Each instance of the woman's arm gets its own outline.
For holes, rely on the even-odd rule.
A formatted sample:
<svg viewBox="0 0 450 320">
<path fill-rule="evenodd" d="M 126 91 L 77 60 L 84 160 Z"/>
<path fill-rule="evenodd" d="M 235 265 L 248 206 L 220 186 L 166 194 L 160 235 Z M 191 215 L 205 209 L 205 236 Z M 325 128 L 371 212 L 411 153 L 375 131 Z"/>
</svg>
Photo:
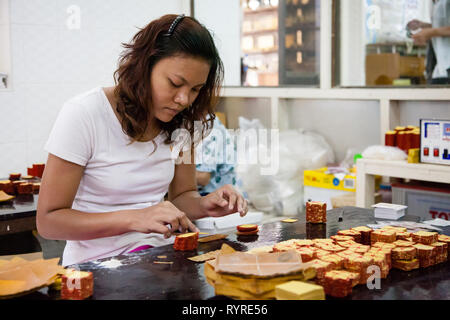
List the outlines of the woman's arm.
<svg viewBox="0 0 450 320">
<path fill-rule="evenodd" d="M 450 26 L 446 26 L 444 27 L 434 28 L 430 28 L 424 29 L 418 33 L 413 35 L 412 37 L 416 45 L 425 45 L 431 38 L 436 37 L 450 37 Z"/>
<path fill-rule="evenodd" d="M 209 184 L 211 176 L 211 173 L 209 172 L 204 172 L 196 170 L 196 180 L 198 185 L 205 186 Z"/>
<path fill-rule="evenodd" d="M 38 202 L 36 223 L 39 234 L 47 239 L 72 240 L 87 240 L 118 235 L 132 231 L 147 233 L 154 232 L 165 234 L 167 238 L 172 232 L 165 226 L 170 223 L 175 231 L 180 225 L 182 229 L 196 230 L 195 226 L 189 221 L 185 215 L 171 204 L 166 202 L 145 209 L 125 210 L 102 213 L 88 213 L 71 209 L 76 193 L 84 171 L 84 167 L 64 160 L 49 153 L 49 155 L 41 185 Z"/>
<path fill-rule="evenodd" d="M 425 28 L 431 28 L 432 26 L 432 24 L 420 21 L 420 20 L 415 19 L 408 22 L 407 27 L 412 30 L 415 30 L 420 28 L 424 29 Z"/>
</svg>

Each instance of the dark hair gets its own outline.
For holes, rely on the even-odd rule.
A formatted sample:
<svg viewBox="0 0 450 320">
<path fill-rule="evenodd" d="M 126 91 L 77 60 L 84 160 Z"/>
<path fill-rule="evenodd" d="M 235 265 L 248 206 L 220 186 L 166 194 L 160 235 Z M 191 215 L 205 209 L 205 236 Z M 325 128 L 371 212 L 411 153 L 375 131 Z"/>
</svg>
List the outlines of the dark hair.
<svg viewBox="0 0 450 320">
<path fill-rule="evenodd" d="M 169 122 L 165 123 L 158 120 L 161 130 L 167 134 L 166 143 L 170 143 L 172 133 L 179 128 L 188 129 L 193 139 L 194 129 L 194 121 L 203 121 L 203 134 L 206 129 L 211 129 L 215 117 L 214 112 L 218 100 L 223 78 L 223 65 L 212 37 L 209 31 L 193 17 L 182 17 L 175 15 L 165 15 L 160 18 L 151 22 L 137 33 L 128 44 L 122 44 L 125 49 L 119 60 L 119 68 L 113 73 L 116 86 L 114 93 L 118 101 L 117 106 L 117 111 L 121 118 L 122 130 L 130 137 L 132 142 L 137 141 L 142 141 L 149 123 L 151 108 L 151 91 L 149 87 L 150 75 L 155 64 L 164 58 L 180 55 L 185 55 L 204 59 L 211 65 L 206 83 L 201 89 L 197 97 L 190 107 L 185 109 L 179 113 Z"/>
</svg>

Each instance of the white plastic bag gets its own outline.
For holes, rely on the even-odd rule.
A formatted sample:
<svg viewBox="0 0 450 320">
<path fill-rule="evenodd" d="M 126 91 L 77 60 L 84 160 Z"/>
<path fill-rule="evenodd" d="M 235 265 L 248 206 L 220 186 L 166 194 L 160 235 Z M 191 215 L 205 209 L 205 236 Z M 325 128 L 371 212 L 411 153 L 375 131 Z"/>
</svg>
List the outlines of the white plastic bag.
<svg viewBox="0 0 450 320">
<path fill-rule="evenodd" d="M 393 161 L 401 161 L 407 159 L 407 154 L 402 150 L 396 147 L 379 145 L 373 145 L 375 146 L 370 146 L 364 150 L 362 154 L 363 158 L 368 159 L 388 160 Z"/>
<path fill-rule="evenodd" d="M 274 147 L 274 143 L 277 143 L 279 148 L 278 159 L 269 159 L 272 161 L 278 161 L 278 170 L 273 175 L 265 175 L 261 174 L 261 169 L 268 164 L 263 165 L 259 162 L 255 164 L 243 163 L 238 163 L 236 173 L 243 183 L 242 191 L 246 193 L 250 201 L 256 209 L 263 211 L 274 211 L 278 214 L 297 214 L 297 210 L 301 207 L 303 200 L 303 170 L 321 168 L 334 161 L 334 154 L 332 149 L 322 136 L 316 133 L 306 130 L 301 129 L 297 130 L 290 130 L 279 132 L 279 141 L 269 141 L 265 144 L 261 141 L 255 146 L 251 146 L 244 151 L 251 156 L 257 154 L 262 150 L 267 154 L 271 154 L 268 150 Z M 250 120 L 240 117 L 239 120 L 241 131 L 252 129 L 264 129 L 260 121 L 257 119 Z"/>
</svg>

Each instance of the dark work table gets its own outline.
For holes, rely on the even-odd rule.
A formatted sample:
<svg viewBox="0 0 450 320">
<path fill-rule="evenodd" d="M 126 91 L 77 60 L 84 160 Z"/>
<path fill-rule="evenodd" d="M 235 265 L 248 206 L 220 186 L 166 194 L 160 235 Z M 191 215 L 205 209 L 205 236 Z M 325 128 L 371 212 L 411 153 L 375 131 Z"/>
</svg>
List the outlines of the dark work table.
<svg viewBox="0 0 450 320">
<path fill-rule="evenodd" d="M 33 236 L 32 231 L 36 229 L 36 213 L 38 197 L 37 194 L 18 195 L 10 201 L 0 203 L 0 255 L 5 255 L 22 254 L 41 251 L 42 250 L 38 240 Z"/>
<path fill-rule="evenodd" d="M 174 251 L 172 245 L 163 246 L 125 255 L 94 261 L 72 266 L 85 271 L 92 271 L 94 276 L 94 295 L 89 299 L 98 300 L 220 300 L 229 298 L 215 296 L 214 288 L 207 283 L 203 272 L 204 264 L 190 261 L 186 258 L 221 248 L 222 243 L 226 243 L 239 251 L 246 251 L 253 248 L 268 245 L 293 238 L 302 239 L 327 238 L 342 230 L 363 225 L 376 223 L 372 209 L 365 209 L 353 207 L 345 207 L 342 223 L 337 221 L 342 209 L 334 209 L 327 211 L 327 224 L 306 224 L 304 212 L 298 216 L 299 221 L 292 223 L 275 222 L 260 225 L 259 235 L 242 237 L 235 234 L 234 230 L 229 230 L 229 235 L 227 239 L 204 243 L 199 243 L 197 251 L 185 252 Z M 450 261 L 430 267 L 407 272 L 391 268 L 387 279 L 381 279 L 381 289 L 370 290 L 364 285 L 358 285 L 353 288 L 353 294 L 343 299 L 366 300 L 446 300 L 450 299 Z M 25 299 L 58 299 L 58 293 L 53 293 L 46 288 L 21 298 Z M 99 267 L 99 262 L 107 261 L 115 258 L 123 264 L 116 268 Z M 406 216 L 400 220 L 418 221 L 418 217 Z M 155 264 L 154 261 L 173 261 L 173 264 Z M 450 235 L 450 227 L 439 233 Z M 156 256 L 168 256 L 163 259 Z"/>
<path fill-rule="evenodd" d="M 0 203 L 0 221 L 5 221 L 29 217 L 37 215 L 36 214 L 38 195 L 36 194 L 26 194 L 22 195 L 16 195 L 15 198 L 10 201 Z"/>
</svg>

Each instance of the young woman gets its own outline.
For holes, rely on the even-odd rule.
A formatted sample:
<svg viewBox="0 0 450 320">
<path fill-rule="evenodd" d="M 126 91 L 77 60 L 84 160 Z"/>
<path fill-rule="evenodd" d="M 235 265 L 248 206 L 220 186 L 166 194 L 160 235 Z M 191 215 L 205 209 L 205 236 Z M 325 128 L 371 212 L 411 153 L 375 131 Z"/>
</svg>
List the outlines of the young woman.
<svg viewBox="0 0 450 320">
<path fill-rule="evenodd" d="M 187 155 L 193 158 L 194 150 L 192 144 L 182 149 L 173 141 L 177 129 L 187 130 L 190 137 L 194 138 L 194 120 L 203 122 L 203 133 L 213 125 L 214 110 L 223 76 L 223 66 L 209 31 L 192 17 L 166 15 L 148 24 L 134 36 L 121 57 L 115 75 L 115 87 L 97 88 L 73 98 L 65 103 L 58 116 L 46 145 L 49 154 L 41 186 L 37 212 L 37 230 L 44 238 L 67 240 L 62 265 L 68 265 L 116 255 L 173 242 L 170 238 L 175 231 L 198 231 L 192 220 L 209 216 L 222 216 L 237 212 L 244 216 L 247 212 L 247 202 L 232 186 L 226 185 L 204 197 L 197 193 L 194 161 L 184 161 Z M 181 156 L 184 162 L 174 161 Z"/>
</svg>

